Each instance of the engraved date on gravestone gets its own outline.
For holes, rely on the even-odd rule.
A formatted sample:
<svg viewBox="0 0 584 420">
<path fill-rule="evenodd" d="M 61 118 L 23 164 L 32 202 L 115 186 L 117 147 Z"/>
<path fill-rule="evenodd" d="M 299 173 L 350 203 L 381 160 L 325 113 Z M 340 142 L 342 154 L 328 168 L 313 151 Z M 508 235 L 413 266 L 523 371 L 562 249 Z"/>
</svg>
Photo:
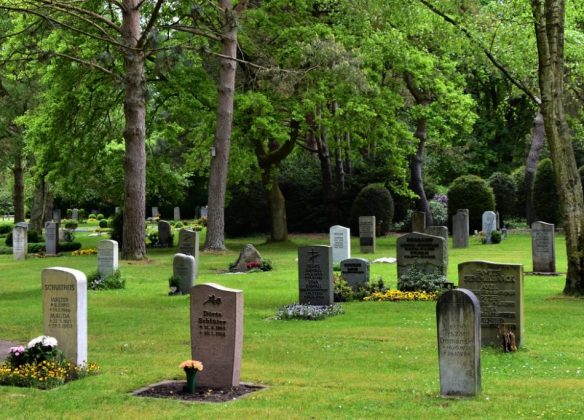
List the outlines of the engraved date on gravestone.
<svg viewBox="0 0 584 420">
<path fill-rule="evenodd" d="M 443 356 L 458 357 L 468 357 L 472 356 L 473 352 L 474 339 L 469 332 L 460 328 L 453 328 L 443 333 L 443 335 L 439 339 L 441 351 Z"/>
<path fill-rule="evenodd" d="M 202 317 L 198 318 L 199 335 L 206 336 L 212 336 L 225 337 L 226 335 L 227 321 L 224 320 L 221 312 L 211 311 L 203 311 Z"/>
</svg>

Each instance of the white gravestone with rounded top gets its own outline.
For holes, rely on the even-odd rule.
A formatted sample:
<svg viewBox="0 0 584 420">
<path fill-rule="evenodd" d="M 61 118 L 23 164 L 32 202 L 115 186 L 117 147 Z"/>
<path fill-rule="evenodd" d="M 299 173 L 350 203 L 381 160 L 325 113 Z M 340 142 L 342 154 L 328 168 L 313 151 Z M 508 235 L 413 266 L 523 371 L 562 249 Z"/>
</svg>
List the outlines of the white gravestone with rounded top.
<svg viewBox="0 0 584 420">
<path fill-rule="evenodd" d="M 180 253 L 176 253 L 173 259 L 173 276 L 179 279 L 179 291 L 183 294 L 188 294 L 190 290 L 193 286 L 196 278 L 196 259 L 191 255 L 187 255 Z"/>
<path fill-rule="evenodd" d="M 13 230 L 13 256 L 15 260 L 22 260 L 26 259 L 28 252 L 28 240 L 27 236 L 28 226 L 26 223 L 21 222 L 16 224 Z"/>
<path fill-rule="evenodd" d="M 333 264 L 352 257 L 351 256 L 350 229 L 339 225 L 334 226 L 330 227 L 329 233 L 330 239 L 330 245 L 332 248 L 332 252 Z"/>
<path fill-rule="evenodd" d="M 118 271 L 118 263 L 119 259 L 118 254 L 118 242 L 113 240 L 103 240 L 98 243 L 98 268 L 101 279 L 114 274 Z"/>
<path fill-rule="evenodd" d="M 492 211 L 485 211 L 482 216 L 482 230 L 485 236 L 485 240 L 487 244 L 492 243 L 492 232 L 497 230 L 497 220 L 496 213 Z"/>
</svg>

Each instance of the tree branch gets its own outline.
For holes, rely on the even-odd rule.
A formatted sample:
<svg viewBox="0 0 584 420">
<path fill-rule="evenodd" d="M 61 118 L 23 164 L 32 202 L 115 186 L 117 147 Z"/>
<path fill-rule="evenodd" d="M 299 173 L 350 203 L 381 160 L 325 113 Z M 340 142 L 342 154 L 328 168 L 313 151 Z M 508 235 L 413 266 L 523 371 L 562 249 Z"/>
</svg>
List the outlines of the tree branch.
<svg viewBox="0 0 584 420">
<path fill-rule="evenodd" d="M 72 13 L 71 11 L 74 11 L 82 15 L 86 15 L 103 23 L 117 32 L 121 34 L 121 27 L 103 16 L 99 14 L 83 8 L 73 6 L 69 4 L 58 2 L 54 0 L 35 0 L 43 4 L 50 9 L 56 8 L 57 10 L 66 11 Z M 97 23 L 93 22 L 94 26 Z M 81 15 L 77 17 L 82 18 Z M 100 27 L 102 30 L 104 29 Z"/>
<path fill-rule="evenodd" d="M 142 49 L 146 43 L 150 31 L 158 18 L 160 10 L 165 0 L 157 0 L 156 4 L 150 16 L 150 18 L 144 30 L 143 31 L 141 36 L 137 43 L 137 48 Z"/>
<path fill-rule="evenodd" d="M 90 67 L 98 70 L 113 77 L 118 80 L 122 81 L 122 78 L 114 72 L 93 62 L 81 59 L 67 54 L 50 51 L 48 52 L 43 52 L 39 51 L 38 53 L 40 54 L 42 53 L 47 54 L 50 56 L 56 56 L 64 58 Z"/>
</svg>

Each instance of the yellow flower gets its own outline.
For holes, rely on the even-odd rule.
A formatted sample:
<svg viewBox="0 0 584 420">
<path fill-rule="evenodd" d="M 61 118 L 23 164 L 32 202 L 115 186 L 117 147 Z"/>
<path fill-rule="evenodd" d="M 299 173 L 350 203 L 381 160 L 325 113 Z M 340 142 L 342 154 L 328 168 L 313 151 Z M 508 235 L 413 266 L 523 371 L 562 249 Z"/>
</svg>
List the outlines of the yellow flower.
<svg viewBox="0 0 584 420">
<path fill-rule="evenodd" d="M 202 362 L 195 360 L 189 360 L 182 362 L 179 366 L 180 368 L 187 369 L 192 369 L 197 371 L 201 371 L 203 370 L 203 366 Z"/>
</svg>

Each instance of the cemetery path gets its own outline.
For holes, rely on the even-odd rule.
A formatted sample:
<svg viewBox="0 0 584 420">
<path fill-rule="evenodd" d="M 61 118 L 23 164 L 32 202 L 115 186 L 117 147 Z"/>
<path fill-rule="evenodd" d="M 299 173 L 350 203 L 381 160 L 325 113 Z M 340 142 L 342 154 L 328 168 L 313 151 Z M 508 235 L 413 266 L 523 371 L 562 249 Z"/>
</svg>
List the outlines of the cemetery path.
<svg viewBox="0 0 584 420">
<path fill-rule="evenodd" d="M 4 340 L 0 339 L 0 361 L 2 361 L 6 359 L 9 353 L 10 346 L 11 347 L 17 346 L 20 344 L 18 343 Z"/>
</svg>

